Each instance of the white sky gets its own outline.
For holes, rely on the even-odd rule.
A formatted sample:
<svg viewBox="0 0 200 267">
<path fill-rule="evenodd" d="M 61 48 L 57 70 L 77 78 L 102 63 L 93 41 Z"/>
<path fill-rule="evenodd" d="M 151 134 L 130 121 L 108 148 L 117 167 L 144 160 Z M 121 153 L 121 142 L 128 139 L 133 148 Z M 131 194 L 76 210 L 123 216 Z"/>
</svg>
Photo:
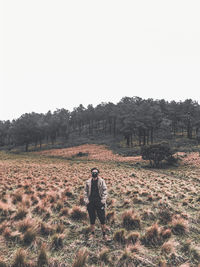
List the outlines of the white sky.
<svg viewBox="0 0 200 267">
<path fill-rule="evenodd" d="M 90 0 L 33 0 L 0 0 L 0 120 L 14 119 L 27 112 L 38 112 L 45 113 L 49 110 L 53 111 L 57 108 L 65 108 L 71 111 L 75 107 L 82 103 L 86 108 L 88 104 L 96 105 L 102 102 L 111 102 L 116 103 L 124 96 L 138 96 L 144 98 L 162 99 L 179 101 L 191 98 L 200 102 L 200 0 L 195 0 L 130 0 L 113 0 Z"/>
</svg>

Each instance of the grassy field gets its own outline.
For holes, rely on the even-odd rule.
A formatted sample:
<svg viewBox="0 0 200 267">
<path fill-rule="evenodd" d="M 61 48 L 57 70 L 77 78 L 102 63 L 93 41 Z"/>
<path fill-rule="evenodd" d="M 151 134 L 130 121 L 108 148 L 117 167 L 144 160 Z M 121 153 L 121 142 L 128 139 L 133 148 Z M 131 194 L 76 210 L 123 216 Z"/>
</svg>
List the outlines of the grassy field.
<svg viewBox="0 0 200 267">
<path fill-rule="evenodd" d="M 162 169 L 151 169 L 147 167 L 147 162 L 142 161 L 141 157 L 122 157 L 111 152 L 105 146 L 89 145 L 84 145 L 78 147 L 46 151 L 14 154 L 4 152 L 0 152 L 0 257 L 0 266 L 72 266 L 76 267 L 85 266 L 185 266 L 200 266 L 200 158 L 198 153 L 179 153 L 179 166 Z M 94 242 L 88 241 L 89 221 L 86 209 L 83 202 L 83 194 L 85 182 L 90 176 L 91 167 L 98 167 L 100 171 L 100 176 L 105 179 L 108 189 L 107 209 L 106 209 L 108 241 L 103 241 L 99 222 L 97 219 Z"/>
</svg>

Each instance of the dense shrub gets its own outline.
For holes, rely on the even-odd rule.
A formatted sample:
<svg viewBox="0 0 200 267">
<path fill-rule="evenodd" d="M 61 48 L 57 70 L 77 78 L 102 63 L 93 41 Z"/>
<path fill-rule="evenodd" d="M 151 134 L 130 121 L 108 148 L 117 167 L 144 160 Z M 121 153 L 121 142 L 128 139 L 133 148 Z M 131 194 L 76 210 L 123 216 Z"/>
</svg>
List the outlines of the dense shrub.
<svg viewBox="0 0 200 267">
<path fill-rule="evenodd" d="M 150 165 L 155 167 L 159 167 L 161 161 L 164 160 L 168 160 L 169 163 L 170 161 L 170 160 L 173 156 L 172 157 L 173 153 L 168 143 L 163 142 L 163 143 L 154 144 L 146 146 L 142 146 L 141 149 L 141 153 L 142 157 L 144 160 L 148 160 L 150 161 Z"/>
</svg>

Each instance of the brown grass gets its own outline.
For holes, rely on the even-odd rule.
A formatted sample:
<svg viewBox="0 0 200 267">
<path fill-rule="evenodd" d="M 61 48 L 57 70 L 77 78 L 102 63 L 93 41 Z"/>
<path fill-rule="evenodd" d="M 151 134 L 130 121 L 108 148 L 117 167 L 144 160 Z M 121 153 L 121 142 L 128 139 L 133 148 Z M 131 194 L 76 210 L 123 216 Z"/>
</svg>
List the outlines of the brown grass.
<svg viewBox="0 0 200 267">
<path fill-rule="evenodd" d="M 122 217 L 123 223 L 122 221 L 123 227 L 124 227 L 128 230 L 139 229 L 141 228 L 141 221 L 140 217 L 131 210 L 127 210 L 129 211 L 125 211 L 122 215 Z"/>
<path fill-rule="evenodd" d="M 161 245 L 163 240 L 162 239 L 161 234 L 160 236 L 161 230 L 157 223 L 155 223 L 147 229 L 145 234 L 142 238 L 142 240 L 141 238 L 143 244 L 148 247 L 148 246 L 152 247 L 156 247 Z"/>
<path fill-rule="evenodd" d="M 126 238 L 125 233 L 126 235 L 126 230 L 122 228 L 120 229 L 115 232 L 113 237 L 114 241 L 124 244 L 126 242 Z"/>
<path fill-rule="evenodd" d="M 76 257 L 72 265 L 72 267 L 84 267 L 86 263 L 88 255 L 88 253 L 87 248 L 81 248 L 76 255 Z"/>
<path fill-rule="evenodd" d="M 40 249 L 40 251 L 38 255 L 37 264 L 38 267 L 42 267 L 46 265 L 48 265 L 48 258 L 46 250 L 46 246 L 47 245 L 43 244 Z"/>
<path fill-rule="evenodd" d="M 71 211 L 70 213 L 70 217 L 74 220 L 79 220 L 77 221 L 84 220 L 87 218 L 87 214 L 85 210 L 84 210 L 79 206 L 74 206 Z"/>
<path fill-rule="evenodd" d="M 26 254 L 24 250 L 20 248 L 21 249 L 18 249 L 15 255 L 13 265 L 12 263 L 12 267 L 26 267 Z"/>
</svg>

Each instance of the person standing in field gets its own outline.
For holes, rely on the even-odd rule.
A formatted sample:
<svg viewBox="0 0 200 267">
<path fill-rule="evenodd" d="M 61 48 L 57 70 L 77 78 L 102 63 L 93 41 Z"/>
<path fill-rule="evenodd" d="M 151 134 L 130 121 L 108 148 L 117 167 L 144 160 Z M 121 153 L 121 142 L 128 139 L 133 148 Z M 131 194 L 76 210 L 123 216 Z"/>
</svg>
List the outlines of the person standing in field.
<svg viewBox="0 0 200 267">
<path fill-rule="evenodd" d="M 95 238 L 94 237 L 96 214 L 101 224 L 102 233 L 104 241 L 105 240 L 107 240 L 106 232 L 105 217 L 105 213 L 107 194 L 107 187 L 104 179 L 99 177 L 99 171 L 97 168 L 93 168 L 92 167 L 91 172 L 92 177 L 86 181 L 84 195 L 84 201 L 87 207 L 87 210 L 89 215 L 91 230 L 90 240 L 91 239 Z"/>
</svg>

